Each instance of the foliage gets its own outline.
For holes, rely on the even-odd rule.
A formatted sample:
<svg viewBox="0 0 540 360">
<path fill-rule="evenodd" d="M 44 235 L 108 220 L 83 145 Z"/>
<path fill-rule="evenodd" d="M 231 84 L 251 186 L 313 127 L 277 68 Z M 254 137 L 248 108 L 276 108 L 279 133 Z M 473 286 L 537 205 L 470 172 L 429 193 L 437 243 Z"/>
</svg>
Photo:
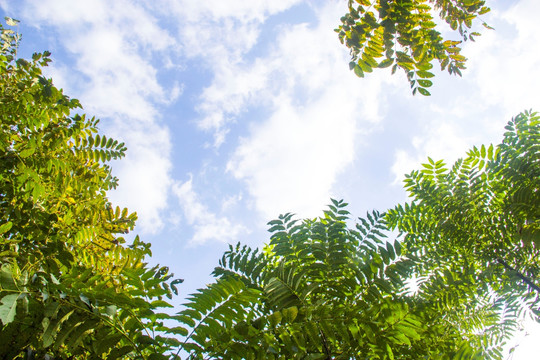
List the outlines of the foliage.
<svg viewBox="0 0 540 360">
<path fill-rule="evenodd" d="M 483 0 L 349 0 L 349 12 L 340 19 L 342 23 L 337 30 L 340 40 L 349 48 L 352 57 L 350 68 L 360 77 L 376 68 L 384 68 L 392 66 L 392 74 L 399 68 L 405 71 L 414 95 L 417 91 L 423 95 L 431 95 L 427 89 L 431 86 L 434 74 L 430 71 L 433 67 L 433 62 L 438 61 L 442 70 L 447 69 L 449 73 L 461 76 L 461 70 L 465 68 L 466 58 L 460 54 L 462 41 L 473 40 L 481 34 L 470 30 L 477 17 L 490 11 Z M 457 30 L 462 40 L 444 39 L 433 17 L 435 11 L 439 12 L 439 16 L 455 31 Z M 490 28 L 484 21 L 484 27 Z"/>
<path fill-rule="evenodd" d="M 414 200 L 410 203 L 397 206 L 386 214 L 373 213 L 358 221 L 353 230 L 348 227 L 348 213 L 343 202 L 333 200 L 323 218 L 298 222 L 290 213 L 270 222 L 272 235 L 269 243 L 262 252 L 238 245 L 229 249 L 214 272 L 216 282 L 194 294 L 176 319 L 183 323 L 186 338 L 183 347 L 191 358 L 254 359 L 304 358 L 309 359 L 407 359 L 411 358 L 464 359 L 502 359 L 502 344 L 513 335 L 525 313 L 538 320 L 540 287 L 535 282 L 539 274 L 540 220 L 540 118 L 536 113 L 526 112 L 509 121 L 502 145 L 474 148 L 448 170 L 443 161 L 429 161 L 421 171 L 415 171 L 407 177 L 405 187 Z M 386 232 L 400 231 L 399 242 L 385 241 Z M 406 285 L 412 279 L 413 290 Z"/>
<path fill-rule="evenodd" d="M 502 143 L 498 147 L 490 146 L 473 147 L 464 159 L 459 159 L 450 169 L 441 161 L 430 160 L 421 171 L 413 171 L 406 179 L 406 188 L 413 201 L 405 206 L 398 206 L 387 214 L 390 226 L 404 232 L 403 247 L 423 260 L 416 265 L 420 276 L 429 276 L 438 272 L 445 272 L 453 268 L 470 267 L 480 286 L 487 292 L 495 293 L 505 299 L 507 310 L 517 312 L 525 311 L 537 319 L 540 314 L 540 288 L 537 283 L 540 272 L 540 118 L 537 113 L 523 112 L 508 123 Z"/>
<path fill-rule="evenodd" d="M 143 260 L 151 255 L 150 246 L 137 238 L 128 247 L 122 235 L 133 229 L 136 215 L 118 207 L 113 208 L 105 193 L 117 186 L 117 179 L 111 175 L 111 169 L 105 162 L 123 157 L 126 149 L 124 144 L 97 133 L 98 120 L 81 115 L 79 102 L 66 96 L 42 75 L 41 68 L 50 62 L 49 53 L 34 54 L 31 60 L 16 59 L 19 34 L 0 26 L 0 217 L 0 357 L 5 359 L 28 358 L 42 358 L 47 354 L 55 358 L 100 359 L 132 358 L 143 359 L 162 359 L 171 347 L 178 345 L 178 340 L 164 336 L 168 329 L 161 322 L 170 316 L 159 312 L 159 308 L 170 306 L 162 298 L 171 297 L 176 288 L 166 267 L 149 267 Z M 15 20 L 7 19 L 8 25 L 17 25 Z"/>
<path fill-rule="evenodd" d="M 466 268 L 464 278 L 442 284 L 432 283 L 432 287 L 423 287 L 416 293 L 410 293 L 406 285 L 417 258 L 403 253 L 399 242 L 390 242 L 385 239 L 387 230 L 383 214 L 374 212 L 359 220 L 354 229 L 347 228 L 348 214 L 345 202 L 333 200 L 328 209 L 320 219 L 297 221 L 290 213 L 270 222 L 271 240 L 262 252 L 238 245 L 225 253 L 214 273 L 216 282 L 194 294 L 176 318 L 184 324 L 186 337 L 183 347 L 192 359 L 212 358 L 229 359 L 444 359 L 499 358 L 500 344 L 508 336 L 501 314 L 500 302 L 476 290 L 475 278 L 469 278 Z"/>
<path fill-rule="evenodd" d="M 173 316 L 162 311 L 181 280 L 173 280 L 166 267 L 151 267 L 143 261 L 151 255 L 150 246 L 136 237 L 129 246 L 123 236 L 134 228 L 136 215 L 111 204 L 105 193 L 118 185 L 107 162 L 125 156 L 125 145 L 98 133 L 98 120 L 81 115 L 79 102 L 64 95 L 40 70 L 50 62 L 49 53 L 34 54 L 32 60 L 16 59 L 19 35 L 0 26 L 0 339 L 0 357 L 5 358 L 111 359 L 177 359 L 186 352 L 189 359 L 215 358 L 224 359 L 501 359 L 501 345 L 511 336 L 523 311 L 537 317 L 540 289 L 535 282 L 539 273 L 540 221 L 540 195 L 539 118 L 535 113 L 525 112 L 510 121 L 502 145 L 474 148 L 449 170 L 442 161 L 431 161 L 407 177 L 406 188 L 414 200 L 383 214 L 372 212 L 351 227 L 346 203 L 334 200 L 322 217 L 300 221 L 288 213 L 269 223 L 271 239 L 261 252 L 239 244 L 229 248 L 214 271 L 216 281 L 191 296 L 183 310 Z M 482 12 L 483 1 L 436 1 L 435 5 L 446 10 L 445 20 L 456 19 L 461 35 L 466 36 L 470 13 Z M 420 56 L 412 55 L 414 69 L 406 66 L 399 53 L 387 52 L 387 59 L 416 76 L 422 76 L 420 66 L 447 53 L 449 67 L 461 68 L 447 47 L 440 55 L 429 49 Z M 372 28 L 368 48 L 395 37 L 385 37 L 387 23 Z M 426 8 L 412 9 L 415 3 L 380 1 L 377 6 L 404 7 L 420 15 Z M 372 66 L 363 53 L 356 58 L 354 67 Z M 414 41 L 396 38 L 399 44 L 415 52 Z M 387 241 L 388 232 L 399 229 L 401 241 Z M 173 320 L 179 323 L 177 327 L 168 327 Z M 408 284 L 415 279 L 416 289 Z"/>
</svg>

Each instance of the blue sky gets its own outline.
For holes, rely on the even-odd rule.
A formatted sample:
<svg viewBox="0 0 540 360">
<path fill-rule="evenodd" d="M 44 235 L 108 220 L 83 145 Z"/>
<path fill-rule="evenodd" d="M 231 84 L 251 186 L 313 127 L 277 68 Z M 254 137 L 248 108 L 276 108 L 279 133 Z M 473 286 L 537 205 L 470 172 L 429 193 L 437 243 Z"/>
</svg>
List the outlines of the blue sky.
<svg viewBox="0 0 540 360">
<path fill-rule="evenodd" d="M 540 37 L 537 22 L 540 6 L 538 0 L 490 0 L 492 12 L 482 18 L 497 30 L 481 30 L 483 35 L 474 43 L 465 43 L 463 53 L 469 60 L 462 78 L 437 73 L 430 97 L 411 96 L 404 73 L 391 76 L 389 69 L 378 71 L 361 80 L 348 70 L 349 55 L 333 30 L 346 10 L 346 0 L 213 0 L 201 1 L 179 0 L 145 1 L 0 0 L 2 14 L 22 20 L 19 29 L 23 36 L 20 54 L 26 58 L 36 51 L 51 50 L 54 63 L 45 71 L 69 96 L 80 99 L 86 113 L 101 118 L 102 132 L 128 143 L 128 157 L 112 165 L 121 182 L 118 190 L 110 194 L 113 201 L 139 213 L 137 233 L 153 245 L 154 261 L 167 265 L 185 281 L 181 290 L 185 296 L 210 280 L 209 274 L 229 243 L 243 242 L 256 247 L 267 241 L 266 223 L 281 213 L 294 212 L 300 217 L 316 217 L 332 197 L 348 201 L 353 215 L 361 216 L 370 209 L 383 210 L 406 199 L 400 180 L 429 156 L 454 161 L 474 145 L 500 142 L 505 124 L 514 115 L 526 109 L 540 109 L 537 87 L 540 82 Z M 518 349 L 513 359 L 528 359 L 528 342 Z"/>
</svg>

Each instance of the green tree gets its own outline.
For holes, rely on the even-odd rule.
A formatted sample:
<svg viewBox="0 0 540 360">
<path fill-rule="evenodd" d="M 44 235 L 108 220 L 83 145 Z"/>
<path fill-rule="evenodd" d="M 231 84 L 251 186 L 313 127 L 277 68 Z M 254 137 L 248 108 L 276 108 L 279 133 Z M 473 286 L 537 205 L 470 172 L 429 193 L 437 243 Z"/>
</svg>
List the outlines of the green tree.
<svg viewBox="0 0 540 360">
<path fill-rule="evenodd" d="M 474 279 L 468 277 L 437 289 L 422 287 L 416 292 L 409 291 L 406 282 L 415 266 L 416 258 L 402 253 L 400 243 L 385 241 L 387 229 L 383 215 L 376 212 L 359 219 L 353 230 L 348 227 L 347 204 L 334 200 L 320 219 L 297 221 L 288 213 L 269 223 L 272 234 L 269 244 L 260 252 L 239 245 L 230 247 L 215 270 L 216 282 L 194 294 L 176 318 L 191 330 L 183 345 L 183 349 L 190 352 L 189 359 L 215 358 L 223 359 L 444 359 L 499 358 L 501 343 L 509 336 L 496 299 L 477 289 Z"/>
<path fill-rule="evenodd" d="M 217 279 L 215 283 L 193 295 L 183 311 L 176 318 L 186 326 L 183 349 L 190 352 L 190 358 L 259 359 L 265 358 L 347 359 L 365 358 L 382 359 L 436 358 L 445 359 L 503 359 L 502 344 L 514 334 L 524 314 L 539 320 L 540 289 L 537 283 L 540 255 L 540 118 L 536 113 L 524 112 L 508 123 L 502 144 L 471 149 L 466 158 L 458 160 L 449 170 L 443 162 L 430 159 L 423 169 L 407 176 L 405 187 L 413 199 L 411 203 L 397 206 L 386 214 L 373 213 L 358 221 L 353 230 L 347 227 L 348 213 L 343 202 L 333 201 L 323 218 L 298 222 L 289 213 L 270 223 L 271 239 L 262 252 L 238 245 L 229 249 L 214 272 Z M 386 242 L 384 233 L 399 230 L 397 242 Z M 412 289 L 406 285 L 412 279 Z"/>
<path fill-rule="evenodd" d="M 492 145 L 472 148 L 464 159 L 459 159 L 450 169 L 441 161 L 429 160 L 421 171 L 415 171 L 406 177 L 405 187 L 412 199 L 411 203 L 399 206 L 388 212 L 389 226 L 404 233 L 402 244 L 408 253 L 419 256 L 416 271 L 424 280 L 445 273 L 456 274 L 455 269 L 470 268 L 469 276 L 474 276 L 485 292 L 495 293 L 504 298 L 506 309 L 515 313 L 526 312 L 538 321 L 540 313 L 540 288 L 538 282 L 540 271 L 540 117 L 534 112 L 524 112 L 511 120 L 507 126 L 502 143 L 496 147 Z"/>
<path fill-rule="evenodd" d="M 118 185 L 106 162 L 124 156 L 125 145 L 97 133 L 98 120 L 81 115 L 79 102 L 66 96 L 42 75 L 41 68 L 50 62 L 49 53 L 34 54 L 31 60 L 16 59 L 19 34 L 0 26 L 0 296 L 0 357 L 4 359 L 41 358 L 48 354 L 60 359 L 111 359 L 122 358 L 153 359 L 168 358 L 164 354 L 179 342 L 164 335 L 168 330 L 161 322 L 169 316 L 159 312 L 159 308 L 169 306 L 164 297 L 171 297 L 179 280 L 173 281 L 166 267 L 149 267 L 143 260 L 151 255 L 150 246 L 137 238 L 128 247 L 122 235 L 133 229 L 136 215 L 125 209 L 113 208 L 105 193 Z M 17 25 L 15 20 L 7 19 L 8 25 Z"/>
<path fill-rule="evenodd" d="M 349 48 L 352 57 L 350 68 L 360 77 L 376 68 L 392 67 L 392 74 L 399 68 L 405 71 L 414 95 L 417 91 L 423 95 L 431 95 L 427 89 L 432 85 L 432 74 L 433 62 L 438 61 L 442 70 L 447 69 L 449 73 L 461 76 L 461 70 L 465 68 L 466 58 L 460 54 L 462 41 L 473 40 L 481 34 L 471 30 L 474 21 L 481 15 L 491 11 L 485 6 L 486 0 L 349 0 L 349 12 L 341 18 L 342 25 L 337 29 L 340 41 Z M 433 17 L 433 12 L 438 12 L 441 19 L 447 23 L 451 28 L 459 33 L 458 39 L 444 39 Z M 490 28 L 486 23 L 482 22 L 485 27 Z"/>
</svg>

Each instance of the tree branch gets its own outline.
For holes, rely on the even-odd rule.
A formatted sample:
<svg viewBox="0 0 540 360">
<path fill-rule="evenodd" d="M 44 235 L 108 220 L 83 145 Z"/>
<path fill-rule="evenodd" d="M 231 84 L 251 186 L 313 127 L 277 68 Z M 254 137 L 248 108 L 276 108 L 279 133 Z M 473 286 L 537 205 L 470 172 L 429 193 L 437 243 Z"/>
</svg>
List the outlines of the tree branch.
<svg viewBox="0 0 540 360">
<path fill-rule="evenodd" d="M 326 356 L 325 360 L 331 360 L 331 353 L 329 349 L 326 337 L 324 333 L 320 327 L 318 326 L 319 327 L 319 331 L 322 338 L 323 348 L 324 346 L 324 351 Z"/>
<path fill-rule="evenodd" d="M 518 271 L 503 260 L 501 258 L 497 258 L 497 261 L 505 267 L 505 269 L 510 270 L 516 273 L 517 276 L 533 289 L 540 294 L 540 287 L 535 284 L 528 278 L 520 272 Z"/>
</svg>

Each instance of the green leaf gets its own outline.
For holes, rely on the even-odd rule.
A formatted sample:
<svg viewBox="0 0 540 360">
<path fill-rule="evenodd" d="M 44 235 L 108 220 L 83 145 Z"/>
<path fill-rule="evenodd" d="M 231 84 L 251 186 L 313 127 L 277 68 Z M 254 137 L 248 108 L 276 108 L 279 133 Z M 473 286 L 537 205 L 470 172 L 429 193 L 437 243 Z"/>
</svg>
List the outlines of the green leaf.
<svg viewBox="0 0 540 360">
<path fill-rule="evenodd" d="M 386 347 L 386 349 L 388 357 L 390 360 L 394 360 L 395 358 L 392 350 L 389 344 L 387 342 Z"/>
<path fill-rule="evenodd" d="M 490 12 L 490 8 L 488 7 L 483 6 L 478 13 L 478 15 L 483 15 L 489 12 Z"/>
<path fill-rule="evenodd" d="M 0 234 L 3 234 L 7 232 L 12 228 L 13 224 L 11 221 L 9 221 L 1 225 L 0 226 Z"/>
<path fill-rule="evenodd" d="M 412 62 L 406 61 L 408 62 L 399 61 L 398 59 L 397 65 L 402 68 L 409 71 L 414 70 L 414 66 L 413 66 Z"/>
<path fill-rule="evenodd" d="M 99 320 L 93 319 L 89 319 L 79 325 L 72 331 L 70 336 L 66 345 L 70 349 L 76 349 L 88 333 L 92 332 L 93 330 L 99 322 Z"/>
<path fill-rule="evenodd" d="M 386 59 L 384 60 L 378 64 L 378 67 L 381 68 L 386 68 L 390 66 L 394 63 L 394 59 Z"/>
<path fill-rule="evenodd" d="M 396 252 L 394 251 L 394 247 L 388 241 L 386 244 L 386 248 L 389 255 L 391 259 L 391 260 L 395 260 L 396 256 Z"/>
<path fill-rule="evenodd" d="M 97 346 L 97 353 L 100 354 L 108 353 L 110 349 L 118 345 L 118 344 L 123 337 L 123 335 L 121 334 L 110 334 L 104 338 Z"/>
<path fill-rule="evenodd" d="M 401 256 L 402 252 L 401 244 L 399 240 L 395 240 L 394 245 L 395 254 L 398 256 Z"/>
<path fill-rule="evenodd" d="M 0 320 L 4 326 L 10 324 L 14 319 L 16 314 L 17 302 L 19 294 L 9 294 L 2 297 L 0 303 Z"/>
<path fill-rule="evenodd" d="M 422 70 L 420 70 L 416 72 L 417 75 L 422 78 L 430 78 L 434 77 L 434 74 L 430 72 Z"/>
<path fill-rule="evenodd" d="M 467 60 L 465 56 L 457 54 L 452 54 L 450 55 L 449 55 L 451 59 L 453 59 L 459 62 L 463 62 Z"/>
<path fill-rule="evenodd" d="M 283 309 L 282 312 L 283 316 L 288 323 L 293 322 L 296 318 L 298 314 L 298 308 L 295 306 L 285 309 Z"/>
<path fill-rule="evenodd" d="M 20 152 L 19 155 L 22 158 L 26 158 L 30 156 L 35 153 L 35 148 L 33 147 L 29 148 L 28 148 Z"/>
<path fill-rule="evenodd" d="M 167 307 L 169 308 L 173 307 L 172 305 L 165 301 L 161 300 L 155 300 L 150 303 L 153 309 L 154 308 L 160 308 Z"/>
<path fill-rule="evenodd" d="M 362 56 L 362 59 L 364 63 L 365 61 L 365 65 L 369 66 L 370 71 L 371 69 L 371 68 L 379 66 L 376 60 L 371 56 L 366 53 L 365 52 Z M 366 71 L 364 68 L 364 66 L 361 65 L 361 67 L 363 67 L 363 70 Z M 359 64 L 363 63 L 359 61 Z"/>
<path fill-rule="evenodd" d="M 358 62 L 358 64 L 363 72 L 366 73 L 370 73 L 374 70 L 372 70 L 372 66 L 367 62 L 363 60 L 359 59 Z M 355 68 L 356 70 L 356 67 Z"/>
<path fill-rule="evenodd" d="M 364 77 L 364 73 L 361 67 L 357 64 L 356 64 L 354 68 L 354 73 L 359 77 Z"/>
<path fill-rule="evenodd" d="M 107 355 L 107 359 L 110 360 L 115 360 L 124 356 L 130 353 L 134 349 L 130 346 L 126 346 L 128 345 L 119 348 L 115 348 Z"/>
<path fill-rule="evenodd" d="M 430 96 L 432 94 L 427 90 L 423 88 L 419 87 L 416 89 L 418 89 L 418 93 L 419 91 L 422 95 L 426 96 Z"/>
<path fill-rule="evenodd" d="M 49 320 L 46 326 L 44 326 L 44 330 L 42 338 L 43 347 L 47 348 L 54 343 L 55 339 L 60 328 L 63 322 L 64 322 L 73 314 L 75 310 L 73 309 L 65 314 L 59 318 L 49 319 Z M 60 344 L 57 345 L 60 346 Z"/>
<path fill-rule="evenodd" d="M 181 336 L 187 336 L 189 332 L 188 331 L 188 330 L 183 327 L 179 326 L 177 327 L 175 327 L 167 329 L 167 332 L 173 334 L 177 334 Z"/>
<path fill-rule="evenodd" d="M 423 87 L 428 87 L 432 86 L 433 82 L 429 80 L 425 80 L 419 79 L 417 80 L 419 85 Z M 424 93 L 423 95 L 425 95 Z"/>
<path fill-rule="evenodd" d="M 421 63 L 416 63 L 415 65 L 418 70 L 417 73 L 420 72 L 427 72 L 427 70 L 429 70 L 433 68 L 433 65 L 429 62 L 419 62 Z"/>
<path fill-rule="evenodd" d="M 282 315 L 280 311 L 276 311 L 270 315 L 268 319 L 272 327 L 276 327 L 281 321 L 282 319 Z"/>
</svg>

